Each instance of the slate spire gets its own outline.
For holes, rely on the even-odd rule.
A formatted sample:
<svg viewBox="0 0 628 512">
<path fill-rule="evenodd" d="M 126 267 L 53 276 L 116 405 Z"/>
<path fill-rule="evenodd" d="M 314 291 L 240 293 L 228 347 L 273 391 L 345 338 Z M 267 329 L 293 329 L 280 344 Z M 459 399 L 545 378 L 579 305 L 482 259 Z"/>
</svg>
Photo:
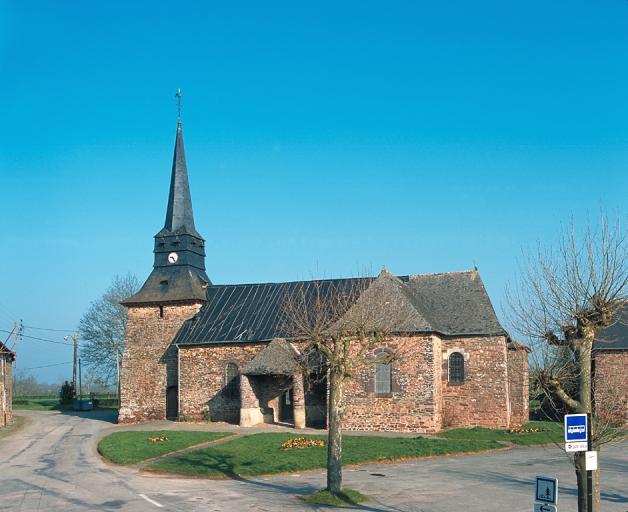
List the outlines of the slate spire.
<svg viewBox="0 0 628 512">
<path fill-rule="evenodd" d="M 205 241 L 195 229 L 182 132 L 181 122 L 179 117 L 176 137 L 167 210 L 164 227 L 155 237 L 153 271 L 137 294 L 121 303 L 126 306 L 137 304 L 145 304 L 184 301 L 206 302 L 206 288 L 212 284 L 205 271 Z"/>
<path fill-rule="evenodd" d="M 199 236 L 195 229 L 186 162 L 182 131 L 181 120 L 179 119 L 178 124 L 174 152 L 171 179 L 168 203 L 164 228 L 171 233 L 187 232 L 194 235 Z"/>
</svg>

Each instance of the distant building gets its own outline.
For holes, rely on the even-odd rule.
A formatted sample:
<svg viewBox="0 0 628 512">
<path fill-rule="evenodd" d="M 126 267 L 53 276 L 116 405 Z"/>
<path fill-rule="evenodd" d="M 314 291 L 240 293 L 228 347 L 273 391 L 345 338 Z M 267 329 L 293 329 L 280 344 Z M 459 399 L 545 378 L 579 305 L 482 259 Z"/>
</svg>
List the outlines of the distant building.
<svg viewBox="0 0 628 512">
<path fill-rule="evenodd" d="M 612 423 L 628 427 L 628 309 L 623 307 L 616 322 L 608 328 L 597 335 L 593 350 L 593 365 L 594 395 L 599 412 L 607 416 L 611 416 Z"/>
<path fill-rule="evenodd" d="M 127 343 L 122 363 L 120 424 L 168 418 L 189 417 L 235 422 L 243 426 L 276 422 L 293 423 L 296 428 L 327 425 L 327 388 L 324 374 L 313 380 L 303 377 L 293 362 L 305 346 L 298 340 L 285 341 L 280 322 L 282 303 L 286 294 L 312 286 L 311 282 L 228 285 L 213 285 L 205 272 L 205 242 L 195 229 L 181 127 L 178 123 L 165 227 L 155 236 L 154 269 L 139 292 L 122 303 L 128 308 Z M 387 283 L 410 313 L 403 325 L 397 325 L 389 339 L 370 354 L 374 363 L 361 369 L 345 390 L 346 410 L 343 426 L 346 430 L 417 432 L 437 432 L 444 427 L 475 426 L 506 428 L 528 422 L 528 349 L 512 340 L 500 325 L 477 270 L 470 271 L 397 277 L 384 270 L 379 276 L 366 282 L 365 290 L 378 283 Z M 388 365 L 377 364 L 378 353 L 402 347 L 410 355 Z M 355 279 L 335 280 L 337 286 L 351 286 Z M 321 281 L 323 287 L 332 281 Z"/>
<path fill-rule="evenodd" d="M 10 351 L 4 344 L 0 342 L 0 398 L 2 401 L 2 411 L 0 415 L 0 427 L 13 424 L 12 411 L 12 364 L 15 359 L 15 353 Z"/>
</svg>

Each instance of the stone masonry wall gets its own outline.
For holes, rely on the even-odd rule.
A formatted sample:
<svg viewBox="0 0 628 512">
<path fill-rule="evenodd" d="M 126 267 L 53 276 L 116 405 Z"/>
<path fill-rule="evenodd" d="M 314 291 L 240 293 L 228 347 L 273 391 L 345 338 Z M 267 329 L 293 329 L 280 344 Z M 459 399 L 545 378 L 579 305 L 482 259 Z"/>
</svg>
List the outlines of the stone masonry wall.
<svg viewBox="0 0 628 512">
<path fill-rule="evenodd" d="M 229 363 L 235 363 L 239 371 L 267 346 L 267 343 L 251 344 L 236 343 L 238 344 L 211 345 L 196 347 L 180 347 L 180 409 L 182 413 L 192 418 L 200 418 L 208 409 L 212 420 L 239 423 L 240 415 L 240 396 L 228 396 L 224 390 L 226 383 L 226 368 Z"/>
<path fill-rule="evenodd" d="M 12 360 L 8 357 L 0 356 L 0 401 L 3 401 L 3 405 L 4 409 L 0 410 L 0 427 L 13 424 L 12 411 Z"/>
<path fill-rule="evenodd" d="M 166 303 L 159 305 L 133 306 L 128 308 L 127 337 L 126 347 L 122 360 L 121 391 L 121 406 L 118 418 L 118 423 L 135 423 L 166 418 L 166 391 L 169 387 L 178 385 L 177 358 L 177 350 L 171 343 L 184 321 L 194 316 L 203 304 L 199 301 L 184 303 Z"/>
<path fill-rule="evenodd" d="M 442 386 L 443 414 L 443 428 L 470 427 L 506 428 L 510 427 L 507 350 L 505 336 L 442 338 L 442 372 L 441 376 Z M 448 358 L 453 351 L 462 353 L 464 357 L 464 383 L 448 382 Z"/>
<path fill-rule="evenodd" d="M 596 406 L 598 415 L 604 416 L 612 426 L 621 426 L 628 427 L 628 350 L 595 352 L 595 394 Z"/>
<path fill-rule="evenodd" d="M 439 391 L 436 380 L 440 375 L 440 370 L 434 361 L 434 357 L 440 357 L 440 340 L 436 337 L 413 337 L 394 337 L 377 348 L 373 355 L 379 350 L 390 350 L 398 352 L 399 360 L 392 362 L 392 392 L 388 394 L 375 394 L 375 364 L 364 366 L 358 370 L 345 389 L 344 396 L 346 408 L 342 429 L 349 430 L 412 432 L 430 433 L 438 431 L 441 425 Z"/>
<path fill-rule="evenodd" d="M 508 369 L 509 387 L 510 409 L 510 427 L 519 427 L 529 421 L 529 388 L 528 365 L 528 350 L 524 347 L 513 349 L 508 349 Z"/>
</svg>

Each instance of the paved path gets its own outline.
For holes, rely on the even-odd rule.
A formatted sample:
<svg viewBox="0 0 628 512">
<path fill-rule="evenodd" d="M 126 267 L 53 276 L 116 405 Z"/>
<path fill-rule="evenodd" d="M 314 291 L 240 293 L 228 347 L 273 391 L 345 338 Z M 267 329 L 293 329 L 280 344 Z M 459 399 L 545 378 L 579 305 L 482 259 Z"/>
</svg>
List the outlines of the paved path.
<svg viewBox="0 0 628 512">
<path fill-rule="evenodd" d="M 105 463 L 96 452 L 96 441 L 108 432 L 130 428 L 112 425 L 112 414 L 90 413 L 58 413 L 18 411 L 29 419 L 27 426 L 17 433 L 0 441 L 0 511 L 90 511 L 94 510 L 129 511 L 215 511 L 340 510 L 306 505 L 294 497 L 325 487 L 324 471 L 255 479 L 221 480 L 167 478 L 146 476 L 131 468 L 122 468 Z M 365 466 L 344 471 L 345 485 L 371 496 L 373 500 L 352 509 L 368 511 L 416 511 L 429 512 L 488 511 L 529 512 L 533 510 L 534 480 L 535 475 L 556 476 L 559 480 L 559 508 L 561 512 L 577 510 L 575 480 L 572 467 L 562 452 L 554 446 L 528 449 L 520 448 L 504 451 L 463 456 L 427 459 L 395 464 Z M 628 512 L 628 442 L 603 451 L 603 512 Z M 151 428 L 198 428 L 198 426 L 157 422 Z M 236 427 L 211 426 L 205 428 L 241 431 Z"/>
</svg>

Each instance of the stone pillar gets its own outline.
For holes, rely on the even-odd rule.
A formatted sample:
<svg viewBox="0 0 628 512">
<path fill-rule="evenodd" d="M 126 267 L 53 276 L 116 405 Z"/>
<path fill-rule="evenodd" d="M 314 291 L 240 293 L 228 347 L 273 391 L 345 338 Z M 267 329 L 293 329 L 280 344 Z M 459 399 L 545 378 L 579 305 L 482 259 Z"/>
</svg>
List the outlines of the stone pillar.
<svg viewBox="0 0 628 512">
<path fill-rule="evenodd" d="M 300 373 L 296 373 L 293 377 L 293 407 L 294 429 L 302 429 L 306 427 L 305 397 L 304 388 L 303 377 Z"/>
<path fill-rule="evenodd" d="M 250 383 L 249 376 L 240 374 L 240 398 L 241 402 L 240 419 L 240 427 L 250 427 L 263 422 L 263 416 L 259 407 L 259 403 Z"/>
</svg>

